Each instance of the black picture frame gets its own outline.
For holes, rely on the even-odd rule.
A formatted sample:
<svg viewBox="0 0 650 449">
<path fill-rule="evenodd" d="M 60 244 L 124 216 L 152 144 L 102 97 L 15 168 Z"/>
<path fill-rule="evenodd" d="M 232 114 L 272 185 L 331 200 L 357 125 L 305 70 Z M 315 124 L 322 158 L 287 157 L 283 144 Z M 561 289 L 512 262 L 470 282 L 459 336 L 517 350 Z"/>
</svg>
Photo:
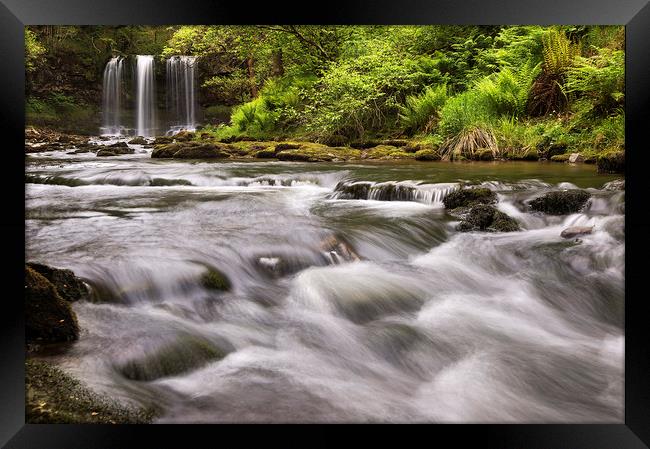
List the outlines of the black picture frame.
<svg viewBox="0 0 650 449">
<path fill-rule="evenodd" d="M 401 1 L 348 2 L 336 0 L 310 5 L 282 5 L 275 1 L 259 5 L 234 2 L 187 0 L 114 0 L 102 2 L 79 0 L 0 0 L 0 88 L 1 94 L 0 121 L 2 128 L 0 135 L 5 163 L 0 178 L 4 184 L 0 224 L 5 260 L 0 286 L 3 293 L 0 329 L 2 354 L 0 369 L 0 445 L 10 448 L 186 447 L 196 445 L 204 438 L 211 445 L 225 445 L 230 438 L 236 438 L 237 445 L 245 445 L 257 437 L 260 430 L 252 432 L 237 426 L 170 426 L 34 425 L 25 423 L 23 303 L 21 297 L 25 253 L 23 156 L 19 150 L 24 143 L 24 25 L 229 24 L 286 23 L 311 24 L 607 24 L 626 25 L 626 145 L 627 149 L 626 184 L 625 420 L 621 425 L 538 425 L 520 424 L 411 426 L 399 433 L 436 445 L 451 437 L 454 447 L 472 442 L 474 447 L 523 448 L 583 448 L 588 449 L 641 448 L 650 446 L 650 352 L 648 345 L 649 296 L 646 289 L 648 244 L 650 229 L 647 198 L 647 184 L 643 171 L 649 168 L 650 150 L 647 136 L 647 112 L 650 108 L 650 4 L 646 0 L 598 1 L 537 0 Z M 336 426 L 303 426 L 298 434 L 292 429 L 282 437 L 284 426 L 265 426 L 264 431 L 268 443 L 303 446 L 340 444 L 341 440 L 330 433 Z M 370 432 L 374 438 L 389 442 L 395 426 L 374 426 Z"/>
</svg>

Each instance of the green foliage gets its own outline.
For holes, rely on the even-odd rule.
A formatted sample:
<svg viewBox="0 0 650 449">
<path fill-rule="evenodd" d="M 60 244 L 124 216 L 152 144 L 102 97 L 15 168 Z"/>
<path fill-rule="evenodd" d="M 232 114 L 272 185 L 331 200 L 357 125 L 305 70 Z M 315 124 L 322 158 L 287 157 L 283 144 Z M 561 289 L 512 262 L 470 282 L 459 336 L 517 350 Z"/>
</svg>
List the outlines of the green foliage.
<svg viewBox="0 0 650 449">
<path fill-rule="evenodd" d="M 400 107 L 400 121 L 405 131 L 412 133 L 418 131 L 430 132 L 438 119 L 438 115 L 440 110 L 447 100 L 448 95 L 447 90 L 447 85 L 442 85 L 426 87 L 423 93 L 419 95 L 407 96 L 405 105 Z"/>
<path fill-rule="evenodd" d="M 576 58 L 576 65 L 569 68 L 565 90 L 587 96 L 591 99 L 595 112 L 605 115 L 623 107 L 624 99 L 625 75 L 625 56 L 623 50 L 595 49 L 596 54 L 588 58 L 580 57 Z"/>
<path fill-rule="evenodd" d="M 43 62 L 43 56 L 46 52 L 45 48 L 38 39 L 35 33 L 28 28 L 25 28 L 25 70 L 29 73 L 34 72 L 38 66 Z"/>
<path fill-rule="evenodd" d="M 562 30 L 553 28 L 546 33 L 542 38 L 543 44 L 543 48 L 544 70 L 546 74 L 553 75 L 557 75 L 564 74 L 573 64 L 575 57 L 580 55 L 581 49 L 581 45 L 572 43 L 571 41 Z"/>
<path fill-rule="evenodd" d="M 453 136 L 468 128 L 486 126 L 490 124 L 496 117 L 492 114 L 491 106 L 487 98 L 481 95 L 477 95 L 475 91 L 466 91 L 449 99 L 440 112 L 441 117 L 438 130 L 443 136 Z"/>
<path fill-rule="evenodd" d="M 528 63 L 517 70 L 506 68 L 495 74 L 484 78 L 476 83 L 474 88 L 478 96 L 484 97 L 493 114 L 500 115 L 505 115 L 518 117 L 524 115 L 529 94 L 534 80 L 537 76 L 540 68 L 539 64 L 533 66 Z"/>
</svg>

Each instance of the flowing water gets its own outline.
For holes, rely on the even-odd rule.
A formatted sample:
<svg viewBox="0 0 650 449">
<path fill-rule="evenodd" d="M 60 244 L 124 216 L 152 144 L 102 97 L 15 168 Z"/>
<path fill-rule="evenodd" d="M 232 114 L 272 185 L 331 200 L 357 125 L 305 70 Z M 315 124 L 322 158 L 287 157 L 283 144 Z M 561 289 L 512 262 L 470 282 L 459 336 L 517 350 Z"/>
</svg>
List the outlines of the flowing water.
<svg viewBox="0 0 650 449">
<path fill-rule="evenodd" d="M 121 57 L 113 57 L 106 65 L 103 76 L 102 104 L 103 118 L 103 125 L 101 129 L 102 134 L 106 135 L 117 136 L 124 134 L 124 129 L 121 115 L 123 106 L 124 94 L 123 90 L 124 82 L 124 59 Z"/>
<path fill-rule="evenodd" d="M 155 135 L 156 129 L 155 106 L 155 97 L 154 60 L 153 55 L 136 55 L 136 135 L 140 136 L 149 137 Z"/>
<path fill-rule="evenodd" d="M 157 407 L 159 422 L 610 422 L 623 422 L 624 191 L 611 189 L 614 176 L 596 175 L 594 166 L 538 163 L 372 163 L 198 162 L 150 159 L 149 151 L 135 145 L 136 154 L 102 159 L 90 154 L 41 153 L 28 157 L 26 165 L 26 259 L 72 269 L 96 288 L 93 300 L 73 303 L 82 329 L 80 340 L 47 356 L 99 391 L 126 402 Z M 452 189 L 467 183 L 484 185 L 498 193 L 498 208 L 516 219 L 524 230 L 512 233 L 457 233 L 440 200 Z M 558 188 L 584 188 L 593 195 L 583 213 L 553 217 L 528 212 L 528 200 Z M 209 265 L 226 273 L 233 287 L 228 293 L 205 289 L 198 280 Z M 575 241 L 562 239 L 559 232 L 570 225 L 594 225 L 594 232 Z M 343 186 L 367 181 L 369 199 L 344 199 Z M 346 247 L 361 259 L 344 256 Z M 213 348 L 206 362 L 206 344 Z M 164 376 L 169 365 L 178 370 Z"/>
<path fill-rule="evenodd" d="M 196 120 L 197 100 L 196 57 L 192 56 L 173 56 L 166 61 L 167 108 L 172 118 L 171 125 L 170 134 L 174 134 L 182 130 L 195 131 L 197 124 Z"/>
</svg>

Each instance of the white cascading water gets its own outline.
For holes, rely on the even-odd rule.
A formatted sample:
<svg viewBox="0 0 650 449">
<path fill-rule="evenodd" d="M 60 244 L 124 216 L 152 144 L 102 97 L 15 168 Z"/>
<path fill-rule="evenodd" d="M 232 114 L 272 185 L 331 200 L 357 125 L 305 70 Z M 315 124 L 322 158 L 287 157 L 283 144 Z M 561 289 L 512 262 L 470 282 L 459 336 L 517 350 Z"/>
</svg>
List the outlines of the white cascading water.
<svg viewBox="0 0 650 449">
<path fill-rule="evenodd" d="M 136 60 L 136 135 L 146 137 L 150 137 L 155 135 L 155 93 L 154 70 L 154 60 L 152 55 L 137 55 Z"/>
<path fill-rule="evenodd" d="M 123 127 L 121 121 L 121 110 L 123 102 L 123 97 L 124 73 L 123 69 L 124 65 L 124 59 L 119 56 L 113 58 L 107 62 L 103 76 L 103 96 L 102 100 L 103 108 L 103 124 L 101 131 L 103 135 L 121 135 L 123 131 Z"/>
<path fill-rule="evenodd" d="M 197 101 L 196 88 L 196 57 L 192 56 L 174 56 L 166 61 L 167 104 L 171 120 L 171 127 L 169 132 L 173 134 L 182 130 L 187 130 L 194 131 L 196 128 L 196 105 Z"/>
</svg>

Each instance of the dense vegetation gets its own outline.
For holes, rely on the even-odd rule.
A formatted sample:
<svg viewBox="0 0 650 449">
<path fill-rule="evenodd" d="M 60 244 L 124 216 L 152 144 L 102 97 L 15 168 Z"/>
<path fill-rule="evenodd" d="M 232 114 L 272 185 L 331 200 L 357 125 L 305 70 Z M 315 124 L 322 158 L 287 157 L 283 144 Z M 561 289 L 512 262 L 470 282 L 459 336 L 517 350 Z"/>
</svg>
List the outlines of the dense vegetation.
<svg viewBox="0 0 650 449">
<path fill-rule="evenodd" d="M 376 138 L 411 138 L 435 147 L 444 158 L 506 157 L 511 159 L 566 158 L 566 153 L 579 152 L 592 161 L 599 152 L 624 149 L 624 27 L 612 26 L 274 26 L 76 27 L 31 27 L 26 32 L 27 106 L 28 122 L 64 126 L 71 121 L 78 123 L 99 104 L 102 68 L 111 54 L 156 54 L 160 59 L 183 54 L 199 56 L 202 101 L 206 125 L 202 131 L 220 139 L 245 136 L 261 140 L 293 138 L 340 146 Z"/>
</svg>

